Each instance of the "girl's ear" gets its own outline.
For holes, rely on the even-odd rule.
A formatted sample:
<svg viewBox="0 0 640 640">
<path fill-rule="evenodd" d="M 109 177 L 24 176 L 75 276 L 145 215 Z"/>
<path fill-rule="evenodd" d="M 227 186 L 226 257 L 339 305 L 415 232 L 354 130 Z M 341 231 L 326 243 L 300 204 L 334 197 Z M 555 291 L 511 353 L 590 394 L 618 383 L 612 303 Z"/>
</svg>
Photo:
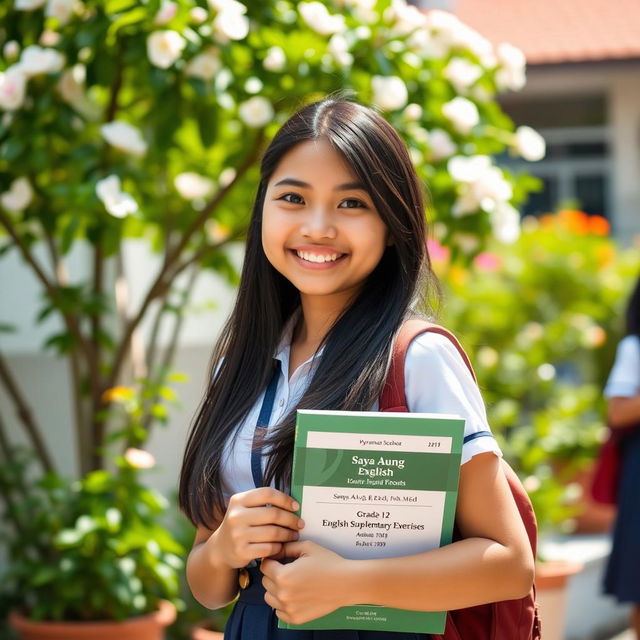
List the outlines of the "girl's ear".
<svg viewBox="0 0 640 640">
<path fill-rule="evenodd" d="M 389 232 L 387 232 L 387 237 L 386 246 L 392 246 L 395 244 L 393 238 Z"/>
</svg>

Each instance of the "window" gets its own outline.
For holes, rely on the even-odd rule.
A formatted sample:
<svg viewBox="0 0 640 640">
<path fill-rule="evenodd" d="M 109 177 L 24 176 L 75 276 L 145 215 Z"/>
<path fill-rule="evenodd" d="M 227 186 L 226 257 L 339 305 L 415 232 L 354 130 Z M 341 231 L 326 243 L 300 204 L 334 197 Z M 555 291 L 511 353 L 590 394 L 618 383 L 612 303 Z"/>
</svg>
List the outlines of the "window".
<svg viewBox="0 0 640 640">
<path fill-rule="evenodd" d="M 543 184 L 543 191 L 532 194 L 522 208 L 523 214 L 540 214 L 556 210 L 567 203 L 572 203 L 587 213 L 611 217 L 611 179 L 610 134 L 607 125 L 604 96 L 573 96 L 565 98 L 531 99 L 520 102 L 505 103 L 503 107 L 517 125 L 530 125 L 544 137 L 547 144 L 546 158 L 538 162 L 529 162 L 506 155 L 497 161 L 515 171 L 525 171 L 540 178 Z"/>
</svg>

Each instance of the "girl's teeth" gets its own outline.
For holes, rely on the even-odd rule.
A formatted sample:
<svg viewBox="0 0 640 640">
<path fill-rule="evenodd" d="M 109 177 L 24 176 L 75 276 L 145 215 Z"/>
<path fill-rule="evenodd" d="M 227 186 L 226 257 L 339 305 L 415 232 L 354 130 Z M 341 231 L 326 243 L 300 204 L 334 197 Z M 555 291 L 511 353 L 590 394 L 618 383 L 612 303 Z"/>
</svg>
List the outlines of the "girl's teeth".
<svg viewBox="0 0 640 640">
<path fill-rule="evenodd" d="M 318 263 L 322 263 L 337 260 L 339 254 L 325 255 L 316 255 L 311 253 L 296 251 L 297 255 L 303 259 L 310 262 Z"/>
</svg>

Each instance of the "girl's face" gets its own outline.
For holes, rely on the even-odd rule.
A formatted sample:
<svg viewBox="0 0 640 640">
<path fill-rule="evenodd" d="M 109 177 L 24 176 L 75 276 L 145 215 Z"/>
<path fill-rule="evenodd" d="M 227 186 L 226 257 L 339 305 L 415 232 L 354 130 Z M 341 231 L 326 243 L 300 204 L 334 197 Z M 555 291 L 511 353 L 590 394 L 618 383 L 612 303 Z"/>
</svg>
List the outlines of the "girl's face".
<svg viewBox="0 0 640 640">
<path fill-rule="evenodd" d="M 338 296 L 348 299 L 357 292 L 381 259 L 389 240 L 389 234 L 370 197 L 340 153 L 334 149 L 325 138 L 299 143 L 283 157 L 268 183 L 263 210 L 262 237 L 263 248 L 270 263 L 305 296 Z"/>
</svg>

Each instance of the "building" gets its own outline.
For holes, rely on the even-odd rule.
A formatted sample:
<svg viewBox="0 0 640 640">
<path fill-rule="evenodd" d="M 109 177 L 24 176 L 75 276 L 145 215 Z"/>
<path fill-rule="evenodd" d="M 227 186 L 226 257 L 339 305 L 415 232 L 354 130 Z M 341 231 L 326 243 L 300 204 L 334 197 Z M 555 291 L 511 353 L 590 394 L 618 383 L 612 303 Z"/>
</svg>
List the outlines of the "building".
<svg viewBox="0 0 640 640">
<path fill-rule="evenodd" d="M 510 162 L 541 178 L 545 186 L 540 193 L 533 194 L 524 208 L 524 213 L 540 213 L 571 203 L 590 213 L 604 215 L 611 221 L 614 235 L 626 242 L 640 231 L 640 4 L 635 0 L 467 0 L 428 0 L 414 3 L 424 8 L 437 8 L 451 11 L 493 43 L 508 42 L 520 48 L 527 58 L 527 83 L 522 91 L 501 96 L 502 106 L 518 125 L 531 125 L 546 138 L 548 155 L 538 163 Z"/>
</svg>

